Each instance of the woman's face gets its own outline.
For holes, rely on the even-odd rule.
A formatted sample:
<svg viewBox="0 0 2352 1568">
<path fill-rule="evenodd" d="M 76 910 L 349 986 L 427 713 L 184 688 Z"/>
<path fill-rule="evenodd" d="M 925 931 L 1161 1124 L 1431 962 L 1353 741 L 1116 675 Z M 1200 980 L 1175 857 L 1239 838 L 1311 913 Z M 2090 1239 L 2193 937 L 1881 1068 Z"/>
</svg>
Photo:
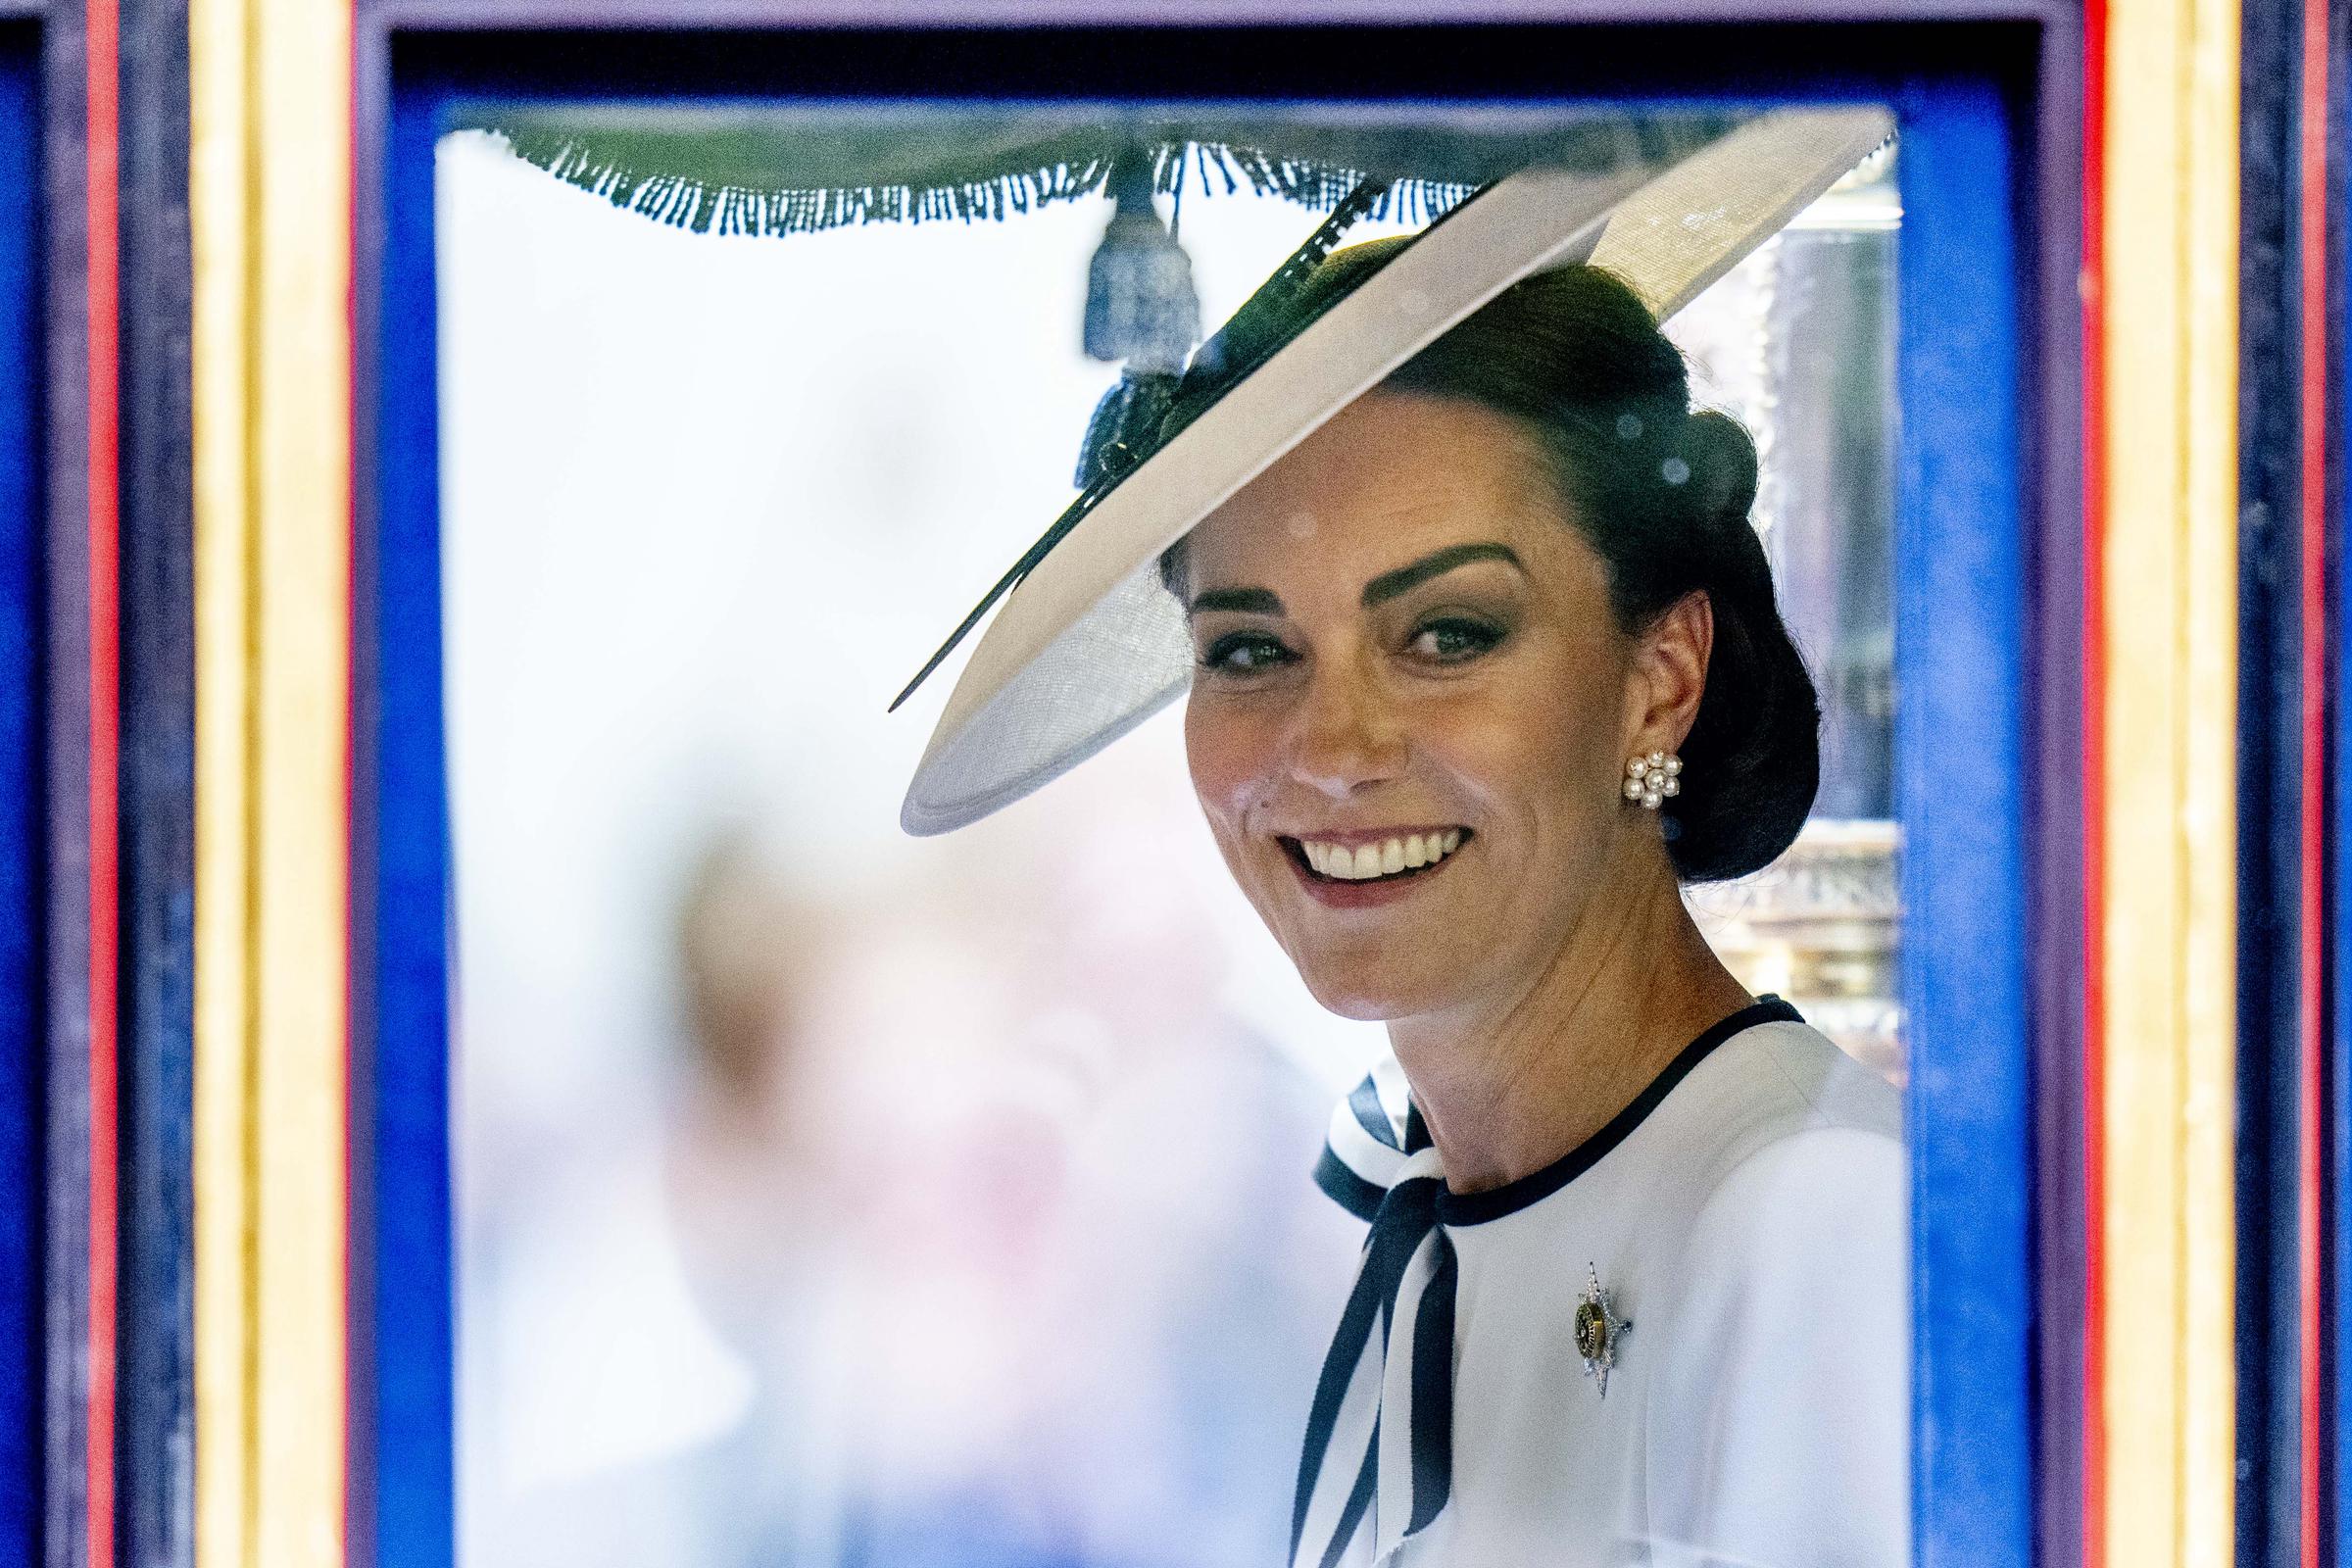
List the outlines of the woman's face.
<svg viewBox="0 0 2352 1568">
<path fill-rule="evenodd" d="M 1602 561 L 1564 520 L 1534 437 L 1508 416 L 1466 402 L 1381 390 L 1357 401 L 1212 514 L 1188 538 L 1183 583 L 1198 662 L 1185 727 L 1192 779 L 1226 863 L 1324 1006 L 1352 1018 L 1400 1018 L 1520 992 L 1553 960 L 1586 916 L 1632 888 L 1642 855 L 1662 856 L 1655 820 L 1621 795 L 1627 758 L 1679 741 L 1696 693 L 1661 695 L 1656 657 L 1614 623 Z"/>
</svg>

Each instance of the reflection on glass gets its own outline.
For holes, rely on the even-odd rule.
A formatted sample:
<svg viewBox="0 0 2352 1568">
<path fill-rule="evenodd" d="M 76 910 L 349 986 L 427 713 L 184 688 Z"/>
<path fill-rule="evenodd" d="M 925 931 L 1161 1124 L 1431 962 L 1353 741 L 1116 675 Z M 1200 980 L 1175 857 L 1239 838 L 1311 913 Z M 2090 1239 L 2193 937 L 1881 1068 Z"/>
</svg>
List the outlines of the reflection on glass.
<svg viewBox="0 0 2352 1568">
<path fill-rule="evenodd" d="M 1891 148 L 1859 169 L 1791 227 L 1757 251 L 1669 328 L 1693 361 L 1695 376 L 1754 433 L 1761 459 L 1755 522 L 1764 535 L 1787 623 L 1812 668 L 1824 710 L 1822 778 L 1811 823 L 1780 862 L 1740 884 L 1693 889 L 1690 900 L 1716 950 L 1751 991 L 1785 994 L 1833 1041 L 1899 1083 L 1905 1074 L 1896 971 L 1898 908 L 1892 793 L 1893 675 L 1892 561 L 1894 369 L 1894 246 L 1900 215 Z"/>
<path fill-rule="evenodd" d="M 1111 373 L 1080 352 L 1086 281 L 1109 201 L 1055 202 L 1007 223 L 861 224 L 785 239 L 680 233 L 549 179 L 476 133 L 441 147 L 445 549 L 460 955 L 461 1501 L 465 1560 L 475 1565 L 1258 1564 L 1280 1556 L 1303 1414 L 1362 1232 L 1306 1181 L 1330 1105 L 1381 1044 L 1380 1031 L 1321 1014 L 1230 883 L 1191 799 L 1172 712 L 1041 795 L 953 838 L 909 844 L 895 811 L 943 688 L 882 718 L 912 662 L 1066 498 L 1077 438 Z M 1889 783 L 1890 172 L 1882 167 L 1750 261 L 1677 321 L 1701 396 L 1730 406 L 1759 437 L 1768 548 L 1830 714 L 1820 819 L 1779 866 L 1697 900 L 1727 959 L 1752 988 L 1780 990 L 1857 1055 L 1900 1075 Z M 1204 322 L 1221 320 L 1313 221 L 1292 201 L 1193 185 L 1179 216 Z"/>
</svg>

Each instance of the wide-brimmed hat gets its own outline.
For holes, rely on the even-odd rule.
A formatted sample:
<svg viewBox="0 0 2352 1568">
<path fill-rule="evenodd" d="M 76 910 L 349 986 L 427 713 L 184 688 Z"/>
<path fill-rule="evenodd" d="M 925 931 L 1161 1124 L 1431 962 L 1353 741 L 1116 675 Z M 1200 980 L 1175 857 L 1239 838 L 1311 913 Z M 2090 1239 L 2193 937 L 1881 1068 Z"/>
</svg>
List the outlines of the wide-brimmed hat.
<svg viewBox="0 0 2352 1568">
<path fill-rule="evenodd" d="M 1001 598 L 939 719 L 901 808 L 905 830 L 926 836 L 967 825 L 1042 787 L 1147 718 L 1188 688 L 1194 656 L 1182 607 L 1157 578 L 1157 558 L 1235 493 L 1352 402 L 1512 284 L 1543 270 L 1584 263 L 1614 272 L 1662 323 L 1893 134 L 1887 112 L 1861 106 L 1770 112 L 1660 169 L 1649 165 L 1615 173 L 1531 166 L 1479 189 L 1428 227 L 1330 287 L 1325 256 L 1378 191 L 1369 184 L 1349 197 L 1200 352 L 1182 374 L 1124 383 L 1096 417 L 1079 498 L 1015 564 L 915 677 L 918 685 Z"/>
</svg>

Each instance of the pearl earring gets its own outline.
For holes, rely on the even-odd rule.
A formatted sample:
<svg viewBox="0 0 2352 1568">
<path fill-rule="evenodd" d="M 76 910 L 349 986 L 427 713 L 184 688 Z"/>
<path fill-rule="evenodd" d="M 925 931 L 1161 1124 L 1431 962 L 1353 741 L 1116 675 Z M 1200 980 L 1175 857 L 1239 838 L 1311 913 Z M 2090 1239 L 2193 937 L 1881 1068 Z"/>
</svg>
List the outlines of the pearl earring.
<svg viewBox="0 0 2352 1568">
<path fill-rule="evenodd" d="M 1653 751 L 1645 755 L 1638 755 L 1629 760 L 1624 787 L 1625 800 L 1652 810 L 1658 809 L 1665 799 L 1679 795 L 1682 764 L 1679 756 L 1659 751 Z"/>
</svg>

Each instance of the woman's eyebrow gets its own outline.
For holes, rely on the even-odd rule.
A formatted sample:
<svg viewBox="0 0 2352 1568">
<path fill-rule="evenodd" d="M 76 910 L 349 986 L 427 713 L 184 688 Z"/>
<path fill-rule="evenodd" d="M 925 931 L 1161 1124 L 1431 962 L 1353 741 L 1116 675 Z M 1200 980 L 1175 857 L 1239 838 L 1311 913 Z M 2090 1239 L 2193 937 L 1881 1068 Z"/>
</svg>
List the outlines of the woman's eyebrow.
<svg viewBox="0 0 2352 1568">
<path fill-rule="evenodd" d="M 1525 570 L 1514 551 L 1501 543 L 1482 542 L 1447 547 L 1369 580 L 1362 591 L 1361 602 L 1367 608 L 1396 597 L 1426 581 L 1468 563 L 1484 560 L 1499 560 Z"/>
<path fill-rule="evenodd" d="M 1196 595 L 1189 605 L 1188 613 L 1196 614 L 1205 611 L 1216 611 L 1280 616 L 1284 612 L 1282 601 L 1271 591 L 1260 588 L 1212 588 Z"/>
</svg>

